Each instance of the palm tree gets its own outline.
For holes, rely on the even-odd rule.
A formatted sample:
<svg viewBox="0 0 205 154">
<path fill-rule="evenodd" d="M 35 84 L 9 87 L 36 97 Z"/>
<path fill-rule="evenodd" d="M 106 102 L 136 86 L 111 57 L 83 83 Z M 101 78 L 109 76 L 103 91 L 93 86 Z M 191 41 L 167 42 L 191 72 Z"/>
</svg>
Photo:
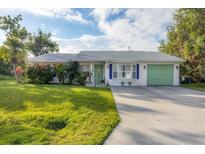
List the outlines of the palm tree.
<svg viewBox="0 0 205 154">
<path fill-rule="evenodd" d="M 24 60 L 25 58 L 24 42 L 20 39 L 16 37 L 12 36 L 8 37 L 7 37 L 6 41 L 4 43 L 5 47 L 9 50 L 7 51 L 11 53 L 9 54 L 10 56 L 11 63 L 13 67 L 13 71 L 15 79 L 17 77 L 16 74 L 16 70 L 15 72 L 17 64 Z"/>
</svg>

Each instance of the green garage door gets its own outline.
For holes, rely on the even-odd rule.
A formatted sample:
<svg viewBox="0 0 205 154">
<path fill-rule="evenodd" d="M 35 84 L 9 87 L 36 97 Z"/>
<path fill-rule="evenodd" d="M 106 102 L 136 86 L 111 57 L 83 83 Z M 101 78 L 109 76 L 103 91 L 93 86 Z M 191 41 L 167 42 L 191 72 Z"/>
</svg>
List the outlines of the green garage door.
<svg viewBox="0 0 205 154">
<path fill-rule="evenodd" d="M 173 85 L 173 65 L 163 64 L 148 64 L 147 73 L 147 84 L 150 85 Z"/>
</svg>

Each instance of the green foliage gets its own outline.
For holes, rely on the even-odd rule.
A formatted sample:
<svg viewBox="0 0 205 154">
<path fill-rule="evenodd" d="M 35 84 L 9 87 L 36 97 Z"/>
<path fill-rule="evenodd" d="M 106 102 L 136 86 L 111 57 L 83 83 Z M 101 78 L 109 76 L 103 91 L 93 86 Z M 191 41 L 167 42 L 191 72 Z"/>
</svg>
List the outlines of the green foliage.
<svg viewBox="0 0 205 154">
<path fill-rule="evenodd" d="M 8 16 L 4 16 L 0 17 L 0 29 L 3 30 L 6 36 L 6 40 L 3 42 L 3 46 L 0 47 L 0 63 L 6 65 L 1 65 L 0 69 L 0 73 L 3 72 L 8 74 L 9 73 L 4 71 L 9 68 L 9 72 L 11 72 L 11 67 L 7 67 L 7 64 L 12 66 L 13 71 L 12 71 L 17 80 L 17 76 L 15 72 L 17 66 L 20 66 L 25 69 L 27 61 L 28 50 L 36 56 L 41 54 L 53 52 L 58 52 L 58 44 L 55 42 L 51 40 L 51 33 L 46 34 L 41 31 L 38 31 L 38 35 L 34 34 L 33 35 L 27 32 L 26 28 L 21 25 L 20 22 L 22 21 L 22 17 L 23 16 L 19 15 L 12 17 L 9 14 Z M 42 82 L 46 84 L 49 79 L 44 77 L 40 80 L 38 76 L 38 82 Z M 44 75 L 46 74 L 45 72 Z M 44 79 L 46 80 L 45 82 Z"/>
<path fill-rule="evenodd" d="M 56 65 L 54 68 L 55 74 L 56 74 L 58 78 L 60 83 L 64 83 L 67 76 L 67 73 L 65 68 L 65 64 L 58 64 L 60 65 Z"/>
<path fill-rule="evenodd" d="M 35 34 L 29 36 L 29 40 L 27 45 L 28 49 L 33 55 L 38 56 L 42 54 L 50 53 L 54 52 L 58 52 L 59 51 L 58 44 L 55 42 L 51 40 L 51 33 L 48 33 L 48 34 L 41 32 L 43 31 L 38 31 L 38 34 L 37 35 Z"/>
<path fill-rule="evenodd" d="M 11 56 L 9 50 L 4 46 L 0 46 L 0 60 L 4 61 L 5 63 L 9 63 L 11 58 Z"/>
<path fill-rule="evenodd" d="M 10 60 L 10 62 L 13 66 L 13 71 L 15 78 L 16 76 L 15 71 L 17 64 L 23 65 L 22 64 L 22 63 L 25 64 L 25 59 L 26 55 L 25 48 L 25 44 L 28 34 L 28 33 L 25 27 L 22 27 L 19 22 L 22 21 L 22 16 L 20 15 L 18 15 L 12 18 L 10 15 L 6 16 L 0 17 L 0 29 L 4 31 L 6 36 L 6 40 L 4 42 L 4 47 L 7 51 L 8 56 Z"/>
<path fill-rule="evenodd" d="M 0 75 L 0 80 L 14 80 L 14 78 L 10 76 L 4 75 Z"/>
<path fill-rule="evenodd" d="M 0 75 L 11 75 L 11 67 L 12 69 L 11 64 L 7 63 L 0 59 Z"/>
<path fill-rule="evenodd" d="M 55 75 L 58 77 L 60 83 L 64 83 L 67 78 L 69 81 L 69 83 L 72 83 L 76 77 L 78 77 L 76 81 L 80 82 L 80 84 L 83 84 L 87 73 L 85 74 L 79 74 L 79 63 L 70 61 L 71 62 L 56 65 L 53 67 L 49 65 L 39 65 L 39 64 L 28 67 L 27 71 L 26 72 L 28 73 L 26 73 L 31 83 L 48 83 L 52 80 Z"/>
<path fill-rule="evenodd" d="M 161 41 L 159 49 L 163 52 L 173 55 L 181 57 L 187 60 L 186 61 L 182 66 L 182 69 L 181 74 L 187 77 L 191 77 L 194 81 L 198 82 L 199 81 L 205 81 L 205 26 L 205 9 L 180 9 L 175 12 L 173 19 L 174 21 L 169 25 L 167 35 L 167 40 L 163 40 Z"/>
<path fill-rule="evenodd" d="M 65 69 L 67 73 L 68 77 L 69 83 L 73 83 L 72 82 L 79 73 L 79 62 L 73 61 L 68 61 L 70 62 L 63 64 L 65 65 Z"/>
<path fill-rule="evenodd" d="M 76 77 L 74 80 L 75 82 L 81 85 L 85 85 L 87 77 L 91 76 L 90 75 L 90 73 L 88 72 L 80 72 Z"/>
<path fill-rule="evenodd" d="M 5 33 L 7 37 L 16 37 L 22 40 L 26 39 L 27 37 L 27 33 L 28 35 L 26 28 L 21 26 L 19 22 L 22 21 L 22 15 L 18 15 L 12 18 L 9 14 L 8 16 L 1 16 L 0 19 L 0 29 L 2 29 Z"/>
<path fill-rule="evenodd" d="M 110 89 L 102 88 L 90 88 L 82 86 L 59 85 L 53 84 L 45 85 L 22 84 L 18 84 L 14 81 L 0 81 L 0 144 L 56 144 L 54 145 L 63 144 L 102 144 L 103 142 L 114 128 L 119 121 L 119 116 L 116 110 L 116 107 Z"/>
<path fill-rule="evenodd" d="M 4 46 L 0 46 L 0 75 L 11 75 L 11 71 L 12 67 L 10 61 L 10 56 L 9 52 Z"/>
<path fill-rule="evenodd" d="M 53 70 L 51 66 L 49 65 L 40 65 L 36 64 L 38 65 L 29 66 L 26 72 L 27 75 L 29 80 L 30 80 L 31 83 L 50 83 L 51 80 L 52 82 L 53 76 Z"/>
</svg>

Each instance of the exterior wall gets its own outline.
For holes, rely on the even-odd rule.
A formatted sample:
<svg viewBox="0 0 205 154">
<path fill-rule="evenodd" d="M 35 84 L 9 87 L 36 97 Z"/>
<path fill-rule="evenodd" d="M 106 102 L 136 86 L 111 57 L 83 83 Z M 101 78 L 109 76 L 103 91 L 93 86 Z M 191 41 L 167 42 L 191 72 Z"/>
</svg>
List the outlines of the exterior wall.
<svg viewBox="0 0 205 154">
<path fill-rule="evenodd" d="M 174 64 L 174 70 L 173 68 L 174 71 L 173 76 L 174 74 L 173 80 L 174 78 L 173 85 L 177 86 L 180 85 L 179 80 L 179 73 L 180 69 L 179 68 L 179 64 Z"/>
<path fill-rule="evenodd" d="M 94 79 L 95 73 L 94 75 L 95 70 L 94 72 L 94 67 L 96 64 L 100 64 L 104 65 L 105 67 L 104 63 L 105 65 L 105 62 L 79 62 L 79 65 L 89 65 L 89 70 L 91 74 L 90 80 L 91 84 L 94 84 Z M 106 77 L 105 68 L 103 74 L 104 78 L 103 76 L 104 80 Z"/>
<path fill-rule="evenodd" d="M 120 62 L 116 63 L 110 62 L 106 62 L 105 66 L 106 70 L 105 68 L 106 74 L 107 74 L 105 79 L 106 83 L 108 83 L 112 86 L 121 86 L 121 82 L 123 81 L 124 82 L 124 86 L 128 86 L 129 85 L 128 82 L 132 81 L 132 85 L 130 86 L 146 86 L 147 84 L 147 64 L 145 63 L 124 63 Z M 114 78 L 110 79 L 109 78 L 109 64 L 127 64 L 134 65 L 139 64 L 139 79 L 113 79 Z"/>
<path fill-rule="evenodd" d="M 106 74 L 105 79 L 106 83 L 108 83 L 112 86 L 121 86 L 121 82 L 123 81 L 125 83 L 124 86 L 128 86 L 128 82 L 132 81 L 132 86 L 147 86 L 147 65 L 150 64 L 173 64 L 173 81 L 173 85 L 177 86 L 178 84 L 179 86 L 179 64 L 177 63 L 136 63 L 138 62 L 132 63 L 126 63 L 120 62 L 116 63 L 110 62 L 106 62 L 105 66 L 105 70 Z M 109 79 L 109 64 L 129 64 L 133 65 L 135 64 L 139 64 L 139 79 Z"/>
</svg>

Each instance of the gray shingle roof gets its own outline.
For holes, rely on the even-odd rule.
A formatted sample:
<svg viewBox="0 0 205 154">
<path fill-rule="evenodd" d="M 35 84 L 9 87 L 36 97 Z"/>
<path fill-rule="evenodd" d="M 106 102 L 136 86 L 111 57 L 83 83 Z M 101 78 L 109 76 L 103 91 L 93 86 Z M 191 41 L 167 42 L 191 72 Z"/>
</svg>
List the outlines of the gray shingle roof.
<svg viewBox="0 0 205 154">
<path fill-rule="evenodd" d="M 76 54 L 60 53 L 56 53 L 54 54 L 44 54 L 30 59 L 30 61 L 36 63 L 34 62 L 39 63 L 56 63 L 67 62 L 71 60 L 74 61 L 93 61 L 98 59 L 96 58 L 91 56 Z"/>
<path fill-rule="evenodd" d="M 150 52 L 151 51 L 81 51 L 80 53 L 76 54 L 65 54 L 61 53 L 53 54 L 46 54 L 38 56 L 34 58 L 31 58 L 30 61 L 35 63 L 36 62 L 49 62 L 53 63 L 58 62 L 66 62 L 70 60 L 75 61 L 125 61 L 130 62 L 128 61 L 145 62 L 183 62 L 184 60 L 180 58 L 163 53 L 154 51 Z"/>
</svg>

